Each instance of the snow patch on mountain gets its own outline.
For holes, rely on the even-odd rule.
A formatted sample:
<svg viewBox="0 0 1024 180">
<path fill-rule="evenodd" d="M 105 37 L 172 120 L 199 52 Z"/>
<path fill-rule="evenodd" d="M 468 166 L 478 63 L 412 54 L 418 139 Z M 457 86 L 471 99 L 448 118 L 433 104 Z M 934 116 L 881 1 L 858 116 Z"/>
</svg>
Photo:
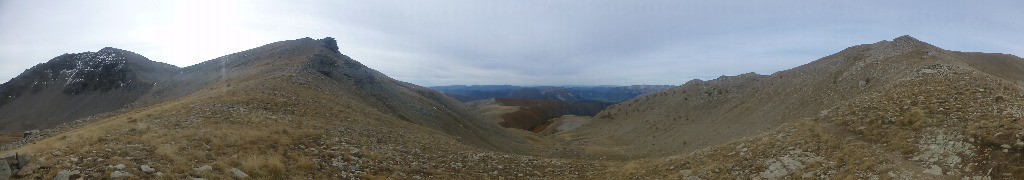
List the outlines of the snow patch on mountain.
<svg viewBox="0 0 1024 180">
<path fill-rule="evenodd" d="M 61 70 L 59 78 L 65 80 L 65 86 L 75 82 L 85 81 L 85 78 L 95 78 L 92 80 L 99 80 L 98 77 L 89 77 L 86 75 L 97 73 L 103 73 L 100 71 L 116 71 L 124 68 L 127 58 L 120 52 L 109 49 L 104 49 L 94 53 L 92 52 L 81 53 L 74 56 L 73 60 L 75 65 L 74 68 Z"/>
</svg>

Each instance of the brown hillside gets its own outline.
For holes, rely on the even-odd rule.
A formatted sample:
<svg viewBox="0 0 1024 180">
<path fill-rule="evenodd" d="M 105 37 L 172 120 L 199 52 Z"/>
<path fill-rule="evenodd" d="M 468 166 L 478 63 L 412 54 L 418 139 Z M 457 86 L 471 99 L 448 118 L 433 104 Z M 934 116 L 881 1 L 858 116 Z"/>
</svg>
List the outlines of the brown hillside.
<svg viewBox="0 0 1024 180">
<path fill-rule="evenodd" d="M 621 157 L 648 157 L 652 159 L 635 161 L 619 172 L 627 177 L 648 176 L 732 178 L 751 177 L 774 178 L 790 177 L 817 178 L 839 177 L 864 178 L 929 178 L 979 177 L 1012 178 L 1024 175 L 1020 149 L 1024 148 L 1020 108 L 1024 92 L 1018 82 L 1024 60 L 1010 55 L 956 52 L 943 50 L 904 35 L 894 40 L 853 47 L 803 66 L 766 76 L 744 75 L 707 81 L 692 81 L 680 87 L 617 105 L 599 114 L 593 122 L 569 133 L 576 136 L 564 142 L 582 144 L 597 153 Z M 688 173 L 675 173 L 684 169 Z"/>
<path fill-rule="evenodd" d="M 127 172 L 141 178 L 158 177 L 154 172 L 141 172 L 138 167 L 147 165 L 160 171 L 162 176 L 174 179 L 190 177 L 230 178 L 230 168 L 238 168 L 253 176 L 266 178 L 303 177 L 318 178 L 393 176 L 401 177 L 424 176 L 446 176 L 467 177 L 494 176 L 500 174 L 452 174 L 441 169 L 453 167 L 457 164 L 433 163 L 428 167 L 415 165 L 439 161 L 466 163 L 458 166 L 469 171 L 490 171 L 501 166 L 487 163 L 498 161 L 537 161 L 526 157 L 512 157 L 481 149 L 508 152 L 524 152 L 521 140 L 494 124 L 485 123 L 459 103 L 431 90 L 391 79 L 324 46 L 326 41 L 307 38 L 276 43 L 184 68 L 184 74 L 168 85 L 149 93 L 150 106 L 143 106 L 99 119 L 94 122 L 10 152 L 32 153 L 40 161 L 21 174 L 28 178 L 52 178 L 62 171 L 76 171 L 88 178 L 104 178 L 117 171 Z M 198 172 L 194 168 L 209 164 L 214 170 Z M 106 168 L 122 163 L 135 169 Z M 525 171 L 501 171 L 502 176 L 517 172 L 525 175 Z"/>
<path fill-rule="evenodd" d="M 961 66 L 933 62 L 921 66 L 906 77 L 866 95 L 824 110 L 810 120 L 796 120 L 765 131 L 686 154 L 635 161 L 625 167 L 634 167 L 620 171 L 624 177 L 683 177 L 728 178 L 756 177 L 773 178 L 842 178 L 947 179 L 954 178 L 985 179 L 1013 179 L 1024 174 L 1023 140 L 1020 108 L 1024 106 L 1024 90 L 1019 86 L 992 75 Z M 957 52 L 948 52 L 938 56 L 956 56 Z M 685 170 L 692 173 L 680 174 L 676 170 Z M 737 166 L 744 171 L 736 171 Z"/>
<path fill-rule="evenodd" d="M 943 50 L 909 37 L 902 37 L 895 40 L 851 47 L 838 53 L 792 69 L 778 72 L 771 75 L 759 75 L 751 73 L 735 76 L 726 76 L 710 81 L 693 80 L 679 87 L 618 104 L 600 113 L 591 125 L 580 128 L 577 134 L 596 141 L 609 142 L 627 156 L 656 156 L 684 153 L 737 139 L 796 120 L 816 117 L 822 110 L 874 91 L 910 74 L 927 60 L 919 58 L 929 52 L 938 52 Z"/>
<path fill-rule="evenodd" d="M 333 39 L 300 39 L 274 43 L 179 69 L 178 74 L 157 82 L 123 108 L 65 124 L 22 140 L 7 132 L 2 140 L 18 142 L 1 146 L 5 154 L 17 152 L 31 155 L 32 163 L 11 177 L 27 179 L 74 178 L 96 179 L 127 175 L 127 179 L 239 178 L 239 171 L 254 179 L 711 179 L 1021 179 L 1024 170 L 1024 59 L 1010 55 L 947 51 L 905 35 L 893 40 L 855 46 L 798 67 L 764 76 L 751 73 L 705 81 L 695 80 L 665 91 L 644 96 L 609 107 L 592 118 L 565 116 L 555 119 L 540 134 L 503 128 L 493 118 L 517 112 L 519 106 L 550 106 L 554 111 L 532 111 L 518 120 L 549 116 L 568 107 L 539 101 L 474 102 L 483 115 L 437 92 L 390 78 L 340 53 Z"/>
</svg>

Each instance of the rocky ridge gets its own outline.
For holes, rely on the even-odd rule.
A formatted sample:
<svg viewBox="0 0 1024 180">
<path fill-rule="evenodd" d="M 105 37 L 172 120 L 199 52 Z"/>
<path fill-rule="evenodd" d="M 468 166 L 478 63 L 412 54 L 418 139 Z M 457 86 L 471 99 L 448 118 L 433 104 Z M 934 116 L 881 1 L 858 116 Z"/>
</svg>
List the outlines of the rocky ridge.
<svg viewBox="0 0 1024 180">
<path fill-rule="evenodd" d="M 1021 110 L 1024 105 L 1024 90 L 1020 85 L 1024 60 L 1016 56 L 947 51 L 907 36 L 888 41 L 855 46 L 799 67 L 767 75 L 750 73 L 707 81 L 693 80 L 683 85 L 612 106 L 578 128 L 545 136 L 509 131 L 479 117 L 462 104 L 435 91 L 389 78 L 341 54 L 331 40 L 298 39 L 270 44 L 180 69 L 180 74 L 153 87 L 132 106 L 50 135 L 8 152 L 28 152 L 34 162 L 14 175 L 18 178 L 225 178 L 398 179 L 598 178 L 615 179 L 785 179 L 804 178 L 827 179 L 1012 179 L 1024 176 Z"/>
<path fill-rule="evenodd" d="M 653 176 L 719 178 L 856 178 L 863 179 L 884 178 L 907 179 L 932 178 L 1012 178 L 1022 176 L 1021 154 L 1016 142 L 1021 141 L 1019 117 L 1022 90 L 1016 75 L 1018 69 L 996 67 L 992 63 L 1017 66 L 1024 64 L 1022 58 L 947 51 L 904 35 L 891 41 L 855 46 L 838 53 L 796 68 L 767 75 L 750 74 L 705 81 L 692 81 L 678 88 L 617 105 L 603 112 L 591 123 L 574 132 L 579 138 L 568 142 L 609 149 L 607 154 L 630 158 L 645 157 L 653 159 L 638 161 L 636 169 L 624 171 L 631 176 Z M 658 164 L 673 164 L 675 168 L 652 171 L 643 168 L 656 168 Z M 678 168 L 691 173 L 674 173 Z"/>
</svg>

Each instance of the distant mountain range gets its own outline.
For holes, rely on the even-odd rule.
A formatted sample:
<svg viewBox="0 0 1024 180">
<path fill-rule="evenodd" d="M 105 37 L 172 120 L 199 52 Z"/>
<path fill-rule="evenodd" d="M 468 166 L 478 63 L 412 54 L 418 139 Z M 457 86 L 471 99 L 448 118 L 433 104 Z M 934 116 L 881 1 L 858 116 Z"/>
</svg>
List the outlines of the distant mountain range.
<svg viewBox="0 0 1024 180">
<path fill-rule="evenodd" d="M 437 90 L 457 100 L 466 102 L 484 99 L 501 98 L 557 100 L 568 102 L 597 101 L 615 103 L 625 101 L 640 96 L 661 91 L 676 86 L 668 85 L 643 85 L 621 86 L 523 86 L 501 85 L 452 85 L 450 86 L 435 86 L 430 88 Z"/>
</svg>

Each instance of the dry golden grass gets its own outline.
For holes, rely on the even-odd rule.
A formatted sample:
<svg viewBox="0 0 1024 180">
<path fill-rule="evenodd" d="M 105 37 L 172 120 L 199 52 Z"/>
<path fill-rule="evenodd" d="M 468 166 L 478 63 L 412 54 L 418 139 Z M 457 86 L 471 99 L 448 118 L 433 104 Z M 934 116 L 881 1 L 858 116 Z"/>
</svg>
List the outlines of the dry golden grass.
<svg viewBox="0 0 1024 180">
<path fill-rule="evenodd" d="M 902 126 L 907 126 L 912 127 L 916 130 L 920 130 L 927 124 L 927 120 L 923 111 L 919 109 L 912 109 L 912 110 L 900 119 L 899 124 Z"/>
<path fill-rule="evenodd" d="M 249 172 L 253 172 L 251 176 L 256 178 L 277 179 L 286 177 L 285 171 L 284 158 L 279 155 L 250 155 L 241 160 L 241 166 L 244 171 Z"/>
<path fill-rule="evenodd" d="M 289 174 L 317 174 L 322 171 L 311 161 L 316 157 L 301 151 L 294 152 L 292 146 L 313 147 L 309 140 L 327 136 L 321 131 L 307 129 L 283 118 L 300 119 L 287 113 L 267 112 L 271 107 L 288 108 L 287 103 L 282 104 L 264 95 L 245 93 L 220 94 L 214 93 L 201 98 L 185 99 L 152 106 L 122 114 L 91 124 L 80 129 L 37 142 L 15 151 L 35 153 L 50 161 L 41 163 L 45 166 L 53 166 L 47 174 L 51 174 L 62 169 L 71 169 L 64 164 L 52 161 L 67 161 L 69 155 L 85 158 L 89 157 L 104 158 L 104 162 L 94 162 L 95 166 L 122 164 L 127 165 L 137 177 L 152 177 L 137 170 L 139 165 L 149 165 L 164 173 L 168 177 L 181 177 L 196 176 L 214 178 L 224 178 L 231 177 L 227 169 L 238 167 L 257 179 L 280 179 Z M 254 108 L 247 113 L 237 112 L 233 108 L 218 107 L 214 104 L 229 104 L 243 102 L 236 105 L 253 108 L 252 102 L 268 108 Z M 192 173 L 193 169 L 204 164 L 215 165 L 215 171 L 201 174 Z M 304 121 L 323 121 L 316 118 L 300 118 Z M 298 159 L 300 163 L 285 163 Z"/>
</svg>

